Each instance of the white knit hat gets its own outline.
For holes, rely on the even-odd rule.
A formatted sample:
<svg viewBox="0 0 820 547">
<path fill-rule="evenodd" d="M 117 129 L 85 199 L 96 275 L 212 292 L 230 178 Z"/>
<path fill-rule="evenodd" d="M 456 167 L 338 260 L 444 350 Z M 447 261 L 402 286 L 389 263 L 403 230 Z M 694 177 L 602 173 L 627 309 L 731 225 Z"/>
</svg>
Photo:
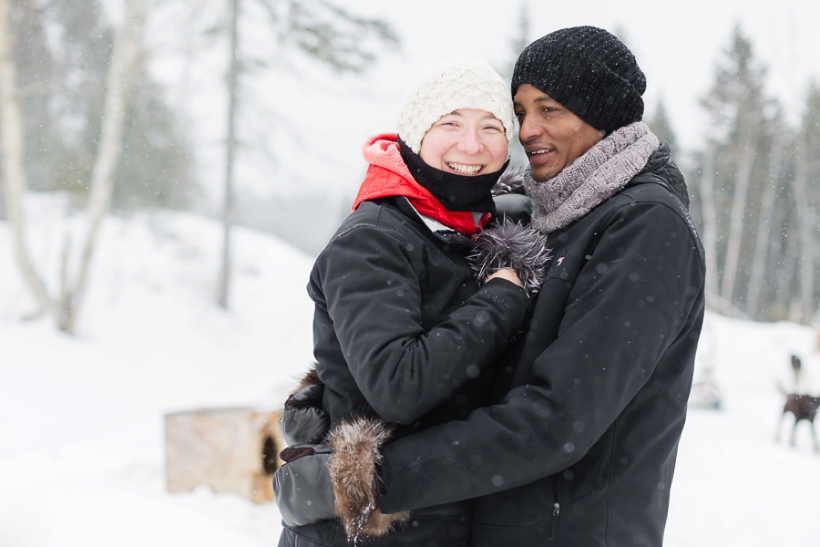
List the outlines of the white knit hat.
<svg viewBox="0 0 820 547">
<path fill-rule="evenodd" d="M 486 111 L 494 115 L 504 126 L 508 143 L 512 143 L 514 136 L 514 121 L 510 87 L 487 62 L 457 57 L 446 61 L 429 64 L 414 83 L 405 97 L 400 112 L 398 122 L 398 135 L 414 153 L 419 154 L 423 137 L 432 125 L 443 116 L 459 109 L 466 108 Z"/>
</svg>

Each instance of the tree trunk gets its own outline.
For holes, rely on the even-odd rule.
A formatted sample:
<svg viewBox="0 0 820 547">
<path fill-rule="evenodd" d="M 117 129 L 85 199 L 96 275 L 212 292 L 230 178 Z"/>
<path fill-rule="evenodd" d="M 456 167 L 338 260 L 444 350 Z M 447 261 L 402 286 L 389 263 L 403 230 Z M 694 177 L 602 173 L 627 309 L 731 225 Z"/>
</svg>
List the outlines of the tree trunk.
<svg viewBox="0 0 820 547">
<path fill-rule="evenodd" d="M 231 18 L 231 54 L 228 78 L 228 90 L 229 98 L 227 128 L 226 151 L 225 189 L 223 211 L 223 243 L 221 267 L 218 286 L 217 304 L 223 309 L 227 309 L 229 304 L 229 293 L 231 278 L 231 231 L 235 218 L 235 203 L 233 173 L 233 169 L 236 146 L 236 126 L 239 63 L 238 62 L 238 32 L 239 0 L 231 0 L 232 11 Z"/>
<path fill-rule="evenodd" d="M 747 140 L 747 144 L 742 145 L 742 152 L 738 163 L 736 184 L 732 201 L 729 236 L 727 243 L 727 253 L 725 261 L 721 286 L 721 295 L 726 301 L 733 302 L 734 287 L 737 279 L 739 259 L 743 238 L 743 223 L 746 210 L 748 191 L 754 159 L 754 148 L 751 142 Z"/>
<path fill-rule="evenodd" d="M 24 213 L 22 200 L 27 186 L 25 169 L 24 146 L 24 131 L 19 100 L 19 92 L 12 50 L 12 41 L 9 24 L 10 12 L 10 0 L 0 0 L 0 106 L 3 164 L 2 169 L 4 181 L 7 215 L 12 231 L 17 261 L 24 278 L 36 301 L 38 308 L 30 317 L 37 317 L 46 312 L 49 307 L 49 300 L 45 284 L 38 275 L 30 259 L 26 246 Z"/>
<path fill-rule="evenodd" d="M 146 11 L 146 0 L 127 0 L 126 15 L 117 36 L 106 80 L 106 89 L 100 141 L 92 171 L 88 208 L 89 224 L 85 237 L 77 277 L 72 280 L 69 275 L 64 276 L 62 296 L 58 312 L 58 325 L 61 330 L 71 333 L 75 331 L 77 316 L 84 294 L 96 239 L 102 219 L 110 209 L 114 175 L 121 153 L 123 128 L 127 109 L 127 95 L 139 58 Z"/>
<path fill-rule="evenodd" d="M 778 129 L 773 140 L 767 179 L 763 194 L 761 208 L 752 261 L 750 284 L 747 292 L 746 313 L 753 317 L 758 318 L 762 287 L 767 268 L 766 264 L 774 223 L 774 210 L 776 190 L 779 180 L 783 154 L 783 134 Z"/>
<path fill-rule="evenodd" d="M 796 209 L 799 239 L 798 267 L 800 284 L 800 295 L 799 306 L 801 322 L 806 323 L 813 319 L 814 311 L 814 261 L 813 242 L 811 237 L 812 229 L 811 209 L 807 189 L 808 166 L 807 147 L 802 137 L 797 148 L 796 169 L 794 183 L 794 192 L 797 209 Z"/>
<path fill-rule="evenodd" d="M 795 279 L 798 262 L 799 246 L 799 238 L 795 233 L 799 228 L 793 228 L 791 218 L 786 218 L 789 221 L 787 230 L 784 236 L 784 240 L 785 252 L 782 257 L 777 273 L 776 300 L 776 306 L 783 319 L 787 317 L 792 306 L 791 305 Z M 794 210 L 790 207 L 787 207 L 786 216 Z"/>
<path fill-rule="evenodd" d="M 703 241 L 706 258 L 706 272 L 705 289 L 708 302 L 715 308 L 714 300 L 719 294 L 717 247 L 717 219 L 714 189 L 715 170 L 714 163 L 716 154 L 713 143 L 707 143 L 708 147 L 704 154 L 701 181 L 701 193 L 704 228 Z"/>
</svg>

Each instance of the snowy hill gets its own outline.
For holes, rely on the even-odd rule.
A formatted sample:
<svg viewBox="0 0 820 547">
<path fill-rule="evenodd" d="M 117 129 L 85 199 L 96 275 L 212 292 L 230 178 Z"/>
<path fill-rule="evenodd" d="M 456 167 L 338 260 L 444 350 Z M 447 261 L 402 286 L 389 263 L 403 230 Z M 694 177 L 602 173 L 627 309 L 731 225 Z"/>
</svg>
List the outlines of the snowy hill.
<svg viewBox="0 0 820 547">
<path fill-rule="evenodd" d="M 274 238 L 238 228 L 235 233 L 236 263 L 231 312 L 221 312 L 212 303 L 222 234 L 216 223 L 193 215 L 163 211 L 105 220 L 88 294 L 76 338 L 58 333 L 50 318 L 26 323 L 17 319 L 31 307 L 12 256 L 9 229 L 0 223 L 0 404 L 0 547 L 146 546 L 268 546 L 277 544 L 280 524 L 275 505 L 258 506 L 234 495 L 216 495 L 206 490 L 171 495 L 164 491 L 162 417 L 167 412 L 203 407 L 238 406 L 277 407 L 285 390 L 311 361 L 311 304 L 304 289 L 312 260 Z M 681 444 L 666 540 L 667 547 L 810 545 L 820 536 L 816 487 L 820 482 L 820 457 L 813 453 L 806 423 L 798 430 L 797 447 L 787 446 L 791 420 L 784 424 L 782 443 L 772 441 L 784 400 L 776 384 L 791 386 L 789 354 L 799 353 L 812 380 L 820 379 L 813 330 L 792 324 L 752 324 L 709 315 L 699 367 L 712 366 L 724 400 L 720 411 L 692 407 Z M 30 240 L 35 261 L 48 274 L 52 292 L 65 231 L 83 228 L 79 219 L 65 220 L 61 203 L 45 200 L 30 206 Z"/>
</svg>

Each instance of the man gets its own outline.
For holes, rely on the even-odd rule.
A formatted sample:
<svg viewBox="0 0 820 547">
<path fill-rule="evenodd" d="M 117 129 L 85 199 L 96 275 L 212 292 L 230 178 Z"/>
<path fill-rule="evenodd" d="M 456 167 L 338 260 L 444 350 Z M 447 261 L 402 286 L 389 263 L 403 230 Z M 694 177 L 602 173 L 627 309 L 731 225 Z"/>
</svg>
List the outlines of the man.
<svg viewBox="0 0 820 547">
<path fill-rule="evenodd" d="M 512 82 L 515 110 L 520 123 L 520 139 L 530 161 L 532 174 L 523 184 L 533 203 L 532 225 L 547 236 L 553 258 L 528 326 L 496 368 L 490 406 L 473 411 L 465 421 L 452 422 L 399 439 L 380 448 L 365 438 L 353 445 L 335 444 L 336 453 L 362 451 L 369 455 L 357 460 L 366 474 L 378 476 L 377 487 L 356 499 L 336 479 L 334 493 L 365 520 L 411 512 L 403 526 L 412 526 L 414 510 L 474 497 L 472 544 L 476 546 L 527 545 L 585 546 L 661 545 L 677 448 L 684 422 L 696 348 L 704 311 L 704 262 L 702 248 L 687 212 L 688 198 L 682 176 L 670 158 L 668 149 L 641 123 L 645 78 L 630 51 L 611 33 L 589 26 L 555 31 L 529 45 L 518 58 Z M 301 503 L 285 488 L 280 504 Z"/>
</svg>

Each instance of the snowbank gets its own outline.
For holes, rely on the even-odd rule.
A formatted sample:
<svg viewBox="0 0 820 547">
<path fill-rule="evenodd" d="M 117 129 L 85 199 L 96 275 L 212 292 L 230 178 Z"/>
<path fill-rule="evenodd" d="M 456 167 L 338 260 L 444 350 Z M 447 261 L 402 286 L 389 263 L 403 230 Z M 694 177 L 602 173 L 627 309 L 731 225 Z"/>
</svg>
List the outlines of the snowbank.
<svg viewBox="0 0 820 547">
<path fill-rule="evenodd" d="M 222 235 L 217 223 L 192 215 L 162 211 L 105 220 L 88 295 L 76 338 L 59 333 L 48 318 L 24 324 L 17 319 L 32 307 L 13 262 L 7 225 L 0 223 L 0 349 L 3 360 L 0 384 L 0 539 L 2 547 L 185 546 L 275 546 L 280 528 L 276 505 L 257 506 L 234 495 L 215 495 L 204 489 L 188 494 L 166 494 L 163 473 L 162 417 L 165 412 L 212 406 L 276 407 L 288 386 L 311 362 L 311 304 L 304 291 L 311 259 L 273 238 L 238 228 L 235 233 L 236 259 L 231 311 L 222 312 L 212 304 Z M 721 410 L 691 408 L 680 449 L 666 540 L 667 547 L 812 545 L 818 537 L 816 485 L 820 484 L 820 458 L 811 451 L 807 425 L 798 430 L 796 448 L 787 445 L 791 420 L 785 422 L 782 442 L 773 441 L 783 402 L 776 384 L 791 385 L 790 353 L 798 353 L 814 380 L 820 377 L 813 330 L 790 324 L 752 324 L 709 315 L 700 367 L 710 366 L 722 396 Z M 35 261 L 48 272 L 50 288 L 55 290 L 56 266 L 66 228 L 79 233 L 81 222 L 63 220 L 61 204 L 49 201 L 33 207 L 30 239 Z"/>
</svg>

